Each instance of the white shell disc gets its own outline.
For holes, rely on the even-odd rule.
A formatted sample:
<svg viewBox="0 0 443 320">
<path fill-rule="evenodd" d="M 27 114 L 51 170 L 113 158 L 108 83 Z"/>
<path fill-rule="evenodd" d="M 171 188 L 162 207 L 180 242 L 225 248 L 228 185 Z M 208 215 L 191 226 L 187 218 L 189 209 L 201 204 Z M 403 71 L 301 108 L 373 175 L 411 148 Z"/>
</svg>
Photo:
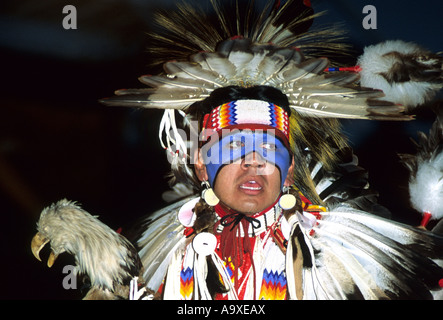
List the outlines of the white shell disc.
<svg viewBox="0 0 443 320">
<path fill-rule="evenodd" d="M 279 204 L 280 207 L 285 210 L 288 210 L 294 207 L 296 203 L 296 197 L 291 194 L 285 194 L 280 197 Z"/>
<path fill-rule="evenodd" d="M 218 198 L 215 194 L 212 188 L 208 188 L 210 189 L 206 189 L 202 192 L 202 196 L 205 201 L 208 205 L 213 206 L 217 205 L 219 203 L 219 199 Z"/>
<path fill-rule="evenodd" d="M 203 232 L 196 235 L 193 240 L 192 243 L 195 252 L 196 252 L 200 255 L 207 256 L 211 254 L 215 251 L 217 244 L 217 239 L 213 234 L 205 232 Z"/>
</svg>

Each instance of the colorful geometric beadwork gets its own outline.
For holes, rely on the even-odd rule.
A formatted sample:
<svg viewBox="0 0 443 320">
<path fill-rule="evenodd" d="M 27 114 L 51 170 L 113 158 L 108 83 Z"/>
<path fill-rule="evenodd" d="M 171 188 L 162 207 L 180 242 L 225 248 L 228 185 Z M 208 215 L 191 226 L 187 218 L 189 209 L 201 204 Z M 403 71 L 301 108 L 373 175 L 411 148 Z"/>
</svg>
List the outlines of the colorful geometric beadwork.
<svg viewBox="0 0 443 320">
<path fill-rule="evenodd" d="M 286 277 L 284 272 L 277 272 L 269 271 L 265 268 L 263 275 L 262 285 L 259 297 L 260 300 L 284 300 L 286 297 L 286 284 L 287 286 Z"/>
<path fill-rule="evenodd" d="M 288 113 L 282 108 L 272 103 L 259 100 L 239 100 L 226 103 L 215 108 L 208 114 L 204 116 L 203 131 L 211 129 L 217 132 L 223 129 L 233 128 L 245 125 L 250 125 L 252 129 L 260 128 L 267 129 L 278 129 L 284 136 L 289 141 L 289 130 Z M 209 137 L 210 133 L 205 135 Z"/>
<path fill-rule="evenodd" d="M 191 299 L 193 293 L 194 285 L 194 276 L 193 278 L 194 273 L 192 268 L 187 267 L 186 269 L 182 269 L 180 273 L 180 293 L 183 299 L 187 300 Z"/>
</svg>

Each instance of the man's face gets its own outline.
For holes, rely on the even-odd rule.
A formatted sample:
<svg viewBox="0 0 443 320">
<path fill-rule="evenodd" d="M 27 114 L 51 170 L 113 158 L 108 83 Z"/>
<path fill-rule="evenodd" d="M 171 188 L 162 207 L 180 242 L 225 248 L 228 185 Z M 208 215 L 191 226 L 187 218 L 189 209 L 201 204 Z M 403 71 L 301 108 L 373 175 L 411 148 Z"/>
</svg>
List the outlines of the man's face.
<svg viewBox="0 0 443 320">
<path fill-rule="evenodd" d="M 199 150 L 199 160 L 195 167 L 198 178 L 202 181 L 208 181 L 222 204 L 240 213 L 251 215 L 262 211 L 275 203 L 284 185 L 288 186 L 292 184 L 293 164 L 292 156 L 281 141 L 274 136 L 274 131 L 269 130 L 265 132 L 258 130 L 254 131 L 248 129 L 241 131 L 237 130 L 229 131 L 219 139 L 212 140 Z"/>
<path fill-rule="evenodd" d="M 260 156 L 263 160 L 276 166 L 285 177 L 289 168 L 291 160 L 290 153 L 281 140 L 275 137 L 275 130 L 272 129 L 265 132 L 262 130 L 253 130 L 247 129 L 241 130 L 235 129 L 233 130 L 223 130 L 220 138 L 218 134 L 212 135 L 210 141 L 201 148 L 201 154 L 205 163 L 208 176 L 208 180 L 211 186 L 214 186 L 215 179 L 220 169 L 225 165 L 233 163 L 251 153 L 255 153 Z M 250 163 L 249 158 L 246 158 L 246 163 Z M 281 182 L 281 187 L 283 187 L 284 179 Z M 271 174 L 267 170 L 265 174 Z"/>
<path fill-rule="evenodd" d="M 254 152 L 249 154 L 245 157 L 222 167 L 219 172 L 215 181 L 214 192 L 223 204 L 236 211 L 244 214 L 251 215 L 259 212 L 271 206 L 277 199 L 280 193 L 281 189 L 280 171 L 272 164 L 264 161 L 262 157 L 257 153 Z"/>
</svg>

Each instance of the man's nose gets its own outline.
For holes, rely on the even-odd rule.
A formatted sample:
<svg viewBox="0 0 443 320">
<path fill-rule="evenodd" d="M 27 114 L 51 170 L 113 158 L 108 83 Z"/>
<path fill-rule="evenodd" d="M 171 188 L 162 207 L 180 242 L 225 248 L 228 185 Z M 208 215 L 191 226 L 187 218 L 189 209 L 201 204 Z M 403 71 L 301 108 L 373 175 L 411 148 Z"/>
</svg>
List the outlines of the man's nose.
<svg viewBox="0 0 443 320">
<path fill-rule="evenodd" d="M 242 168 L 246 170 L 252 167 L 253 168 L 261 169 L 265 168 L 266 164 L 266 162 L 260 154 L 255 152 L 251 152 L 244 157 L 241 164 Z"/>
</svg>

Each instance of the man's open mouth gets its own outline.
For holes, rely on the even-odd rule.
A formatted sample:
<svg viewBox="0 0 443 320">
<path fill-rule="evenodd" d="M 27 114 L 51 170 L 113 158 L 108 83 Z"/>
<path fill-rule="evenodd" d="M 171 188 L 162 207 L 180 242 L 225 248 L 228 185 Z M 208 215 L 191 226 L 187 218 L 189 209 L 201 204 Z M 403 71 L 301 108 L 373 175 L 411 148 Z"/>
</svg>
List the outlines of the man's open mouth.
<svg viewBox="0 0 443 320">
<path fill-rule="evenodd" d="M 255 191 L 258 191 L 262 189 L 262 187 L 259 183 L 254 180 L 250 180 L 246 182 L 241 184 L 240 187 L 240 189 Z"/>
</svg>

